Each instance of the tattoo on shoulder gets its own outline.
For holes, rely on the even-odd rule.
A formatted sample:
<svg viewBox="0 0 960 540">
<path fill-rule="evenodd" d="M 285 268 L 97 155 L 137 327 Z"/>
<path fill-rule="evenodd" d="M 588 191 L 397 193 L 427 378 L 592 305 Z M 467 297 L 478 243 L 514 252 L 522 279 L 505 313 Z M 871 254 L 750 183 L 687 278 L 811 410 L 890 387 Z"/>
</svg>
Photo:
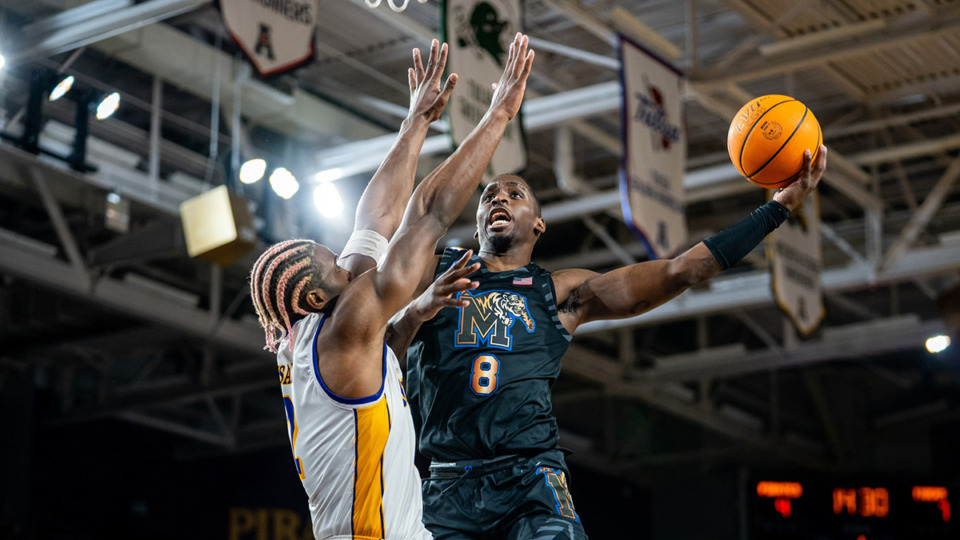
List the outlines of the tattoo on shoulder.
<svg viewBox="0 0 960 540">
<path fill-rule="evenodd" d="M 583 302 L 579 289 L 578 288 L 571 291 L 566 298 L 558 307 L 559 312 L 571 313 L 576 311 L 581 307 Z"/>
</svg>

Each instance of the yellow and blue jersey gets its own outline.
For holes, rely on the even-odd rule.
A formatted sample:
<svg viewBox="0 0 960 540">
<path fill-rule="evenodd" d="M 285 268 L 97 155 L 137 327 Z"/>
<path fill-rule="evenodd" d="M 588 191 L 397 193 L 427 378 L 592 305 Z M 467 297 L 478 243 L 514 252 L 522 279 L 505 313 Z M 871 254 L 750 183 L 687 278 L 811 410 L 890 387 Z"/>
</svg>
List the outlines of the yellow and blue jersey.
<svg viewBox="0 0 960 540">
<path fill-rule="evenodd" d="M 325 320 L 322 315 L 312 314 L 295 324 L 292 335 L 293 352 L 286 339 L 280 345 L 277 361 L 295 466 L 309 500 L 314 534 L 317 539 L 376 539 L 421 540 L 433 538 L 421 523 L 422 507 L 419 475 L 414 465 L 415 437 L 413 422 L 402 385 L 402 373 L 395 355 L 387 346 L 383 348 L 383 383 L 376 394 L 360 399 L 343 398 L 328 390 L 318 369 L 316 342 Z"/>
</svg>

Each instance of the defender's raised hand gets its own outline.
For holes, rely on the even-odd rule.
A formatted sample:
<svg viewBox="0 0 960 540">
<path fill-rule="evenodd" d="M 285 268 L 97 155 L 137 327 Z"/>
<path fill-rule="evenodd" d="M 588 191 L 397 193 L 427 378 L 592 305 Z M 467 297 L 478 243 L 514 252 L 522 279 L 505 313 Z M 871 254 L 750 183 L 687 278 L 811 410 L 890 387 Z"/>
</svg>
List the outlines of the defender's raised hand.
<svg viewBox="0 0 960 540">
<path fill-rule="evenodd" d="M 419 49 L 413 49 L 414 67 L 408 69 L 408 79 L 411 96 L 409 119 L 421 117 L 431 122 L 439 119 L 459 78 L 456 74 L 451 74 L 441 89 L 441 81 L 444 71 L 448 53 L 448 47 L 446 43 L 441 45 L 437 40 L 432 40 L 430 55 L 426 68 L 424 69 Z"/>
<path fill-rule="evenodd" d="M 825 172 L 827 159 L 827 146 L 821 145 L 815 160 L 811 158 L 810 151 L 806 149 L 803 159 L 802 174 L 796 181 L 781 189 L 774 195 L 774 199 L 790 211 L 794 210 L 804 199 L 810 193 L 815 189 Z"/>
<path fill-rule="evenodd" d="M 519 111 L 525 90 L 527 79 L 531 71 L 534 55 L 534 50 L 528 50 L 529 40 L 528 36 L 517 33 L 513 42 L 510 46 L 509 53 L 505 68 L 500 80 L 496 86 L 490 110 L 506 114 L 508 119 L 512 119 Z"/>
</svg>

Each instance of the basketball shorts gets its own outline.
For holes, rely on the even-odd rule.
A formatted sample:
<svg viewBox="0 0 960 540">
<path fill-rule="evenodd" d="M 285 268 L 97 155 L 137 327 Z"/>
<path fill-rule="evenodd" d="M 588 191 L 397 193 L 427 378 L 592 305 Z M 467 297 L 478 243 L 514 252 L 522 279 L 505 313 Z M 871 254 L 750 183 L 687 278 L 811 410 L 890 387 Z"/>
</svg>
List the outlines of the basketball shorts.
<svg viewBox="0 0 960 540">
<path fill-rule="evenodd" d="M 562 452 L 556 449 L 531 457 L 509 456 L 488 460 L 475 460 L 452 463 L 431 463 L 429 477 L 423 480 L 423 522 L 437 540 L 459 539 L 488 540 L 586 540 L 587 536 L 576 513 L 568 488 L 566 467 Z"/>
</svg>

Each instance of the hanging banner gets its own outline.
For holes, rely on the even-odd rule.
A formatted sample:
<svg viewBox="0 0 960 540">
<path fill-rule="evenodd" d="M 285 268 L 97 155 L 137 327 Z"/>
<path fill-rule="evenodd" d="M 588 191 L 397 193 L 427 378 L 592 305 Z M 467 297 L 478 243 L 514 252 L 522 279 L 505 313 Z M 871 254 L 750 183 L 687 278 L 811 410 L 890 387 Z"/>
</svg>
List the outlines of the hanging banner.
<svg viewBox="0 0 960 540">
<path fill-rule="evenodd" d="M 319 0 L 220 0 L 220 6 L 226 28 L 260 74 L 265 76 L 278 74 L 296 67 L 314 58 L 314 36 L 318 18 Z"/>
<path fill-rule="evenodd" d="M 455 145 L 461 144 L 479 122 L 488 109 L 493 95 L 492 84 L 500 80 L 509 52 L 509 47 L 517 32 L 523 31 L 523 5 L 521 0 L 446 0 L 443 5 L 442 24 L 442 38 L 449 46 L 447 73 L 458 73 L 459 79 L 457 89 L 447 107 L 451 136 Z M 509 124 L 485 174 L 487 180 L 501 174 L 517 173 L 527 167 L 527 152 L 520 112 Z"/>
<path fill-rule="evenodd" d="M 681 73 L 667 63 L 645 49 L 620 35 L 621 82 L 623 90 L 622 118 L 624 145 L 620 190 L 624 220 L 644 244 L 651 258 L 669 258 L 686 246 L 688 232 L 686 220 L 683 182 L 686 154 L 686 141 L 682 107 L 683 81 Z"/>
<path fill-rule="evenodd" d="M 815 191 L 791 215 L 789 219 L 785 222 L 767 238 L 767 254 L 771 264 L 773 294 L 779 307 L 789 316 L 798 332 L 805 336 L 811 334 L 825 317 L 825 307 L 822 299 L 821 282 L 822 263 L 819 194 Z"/>
</svg>

